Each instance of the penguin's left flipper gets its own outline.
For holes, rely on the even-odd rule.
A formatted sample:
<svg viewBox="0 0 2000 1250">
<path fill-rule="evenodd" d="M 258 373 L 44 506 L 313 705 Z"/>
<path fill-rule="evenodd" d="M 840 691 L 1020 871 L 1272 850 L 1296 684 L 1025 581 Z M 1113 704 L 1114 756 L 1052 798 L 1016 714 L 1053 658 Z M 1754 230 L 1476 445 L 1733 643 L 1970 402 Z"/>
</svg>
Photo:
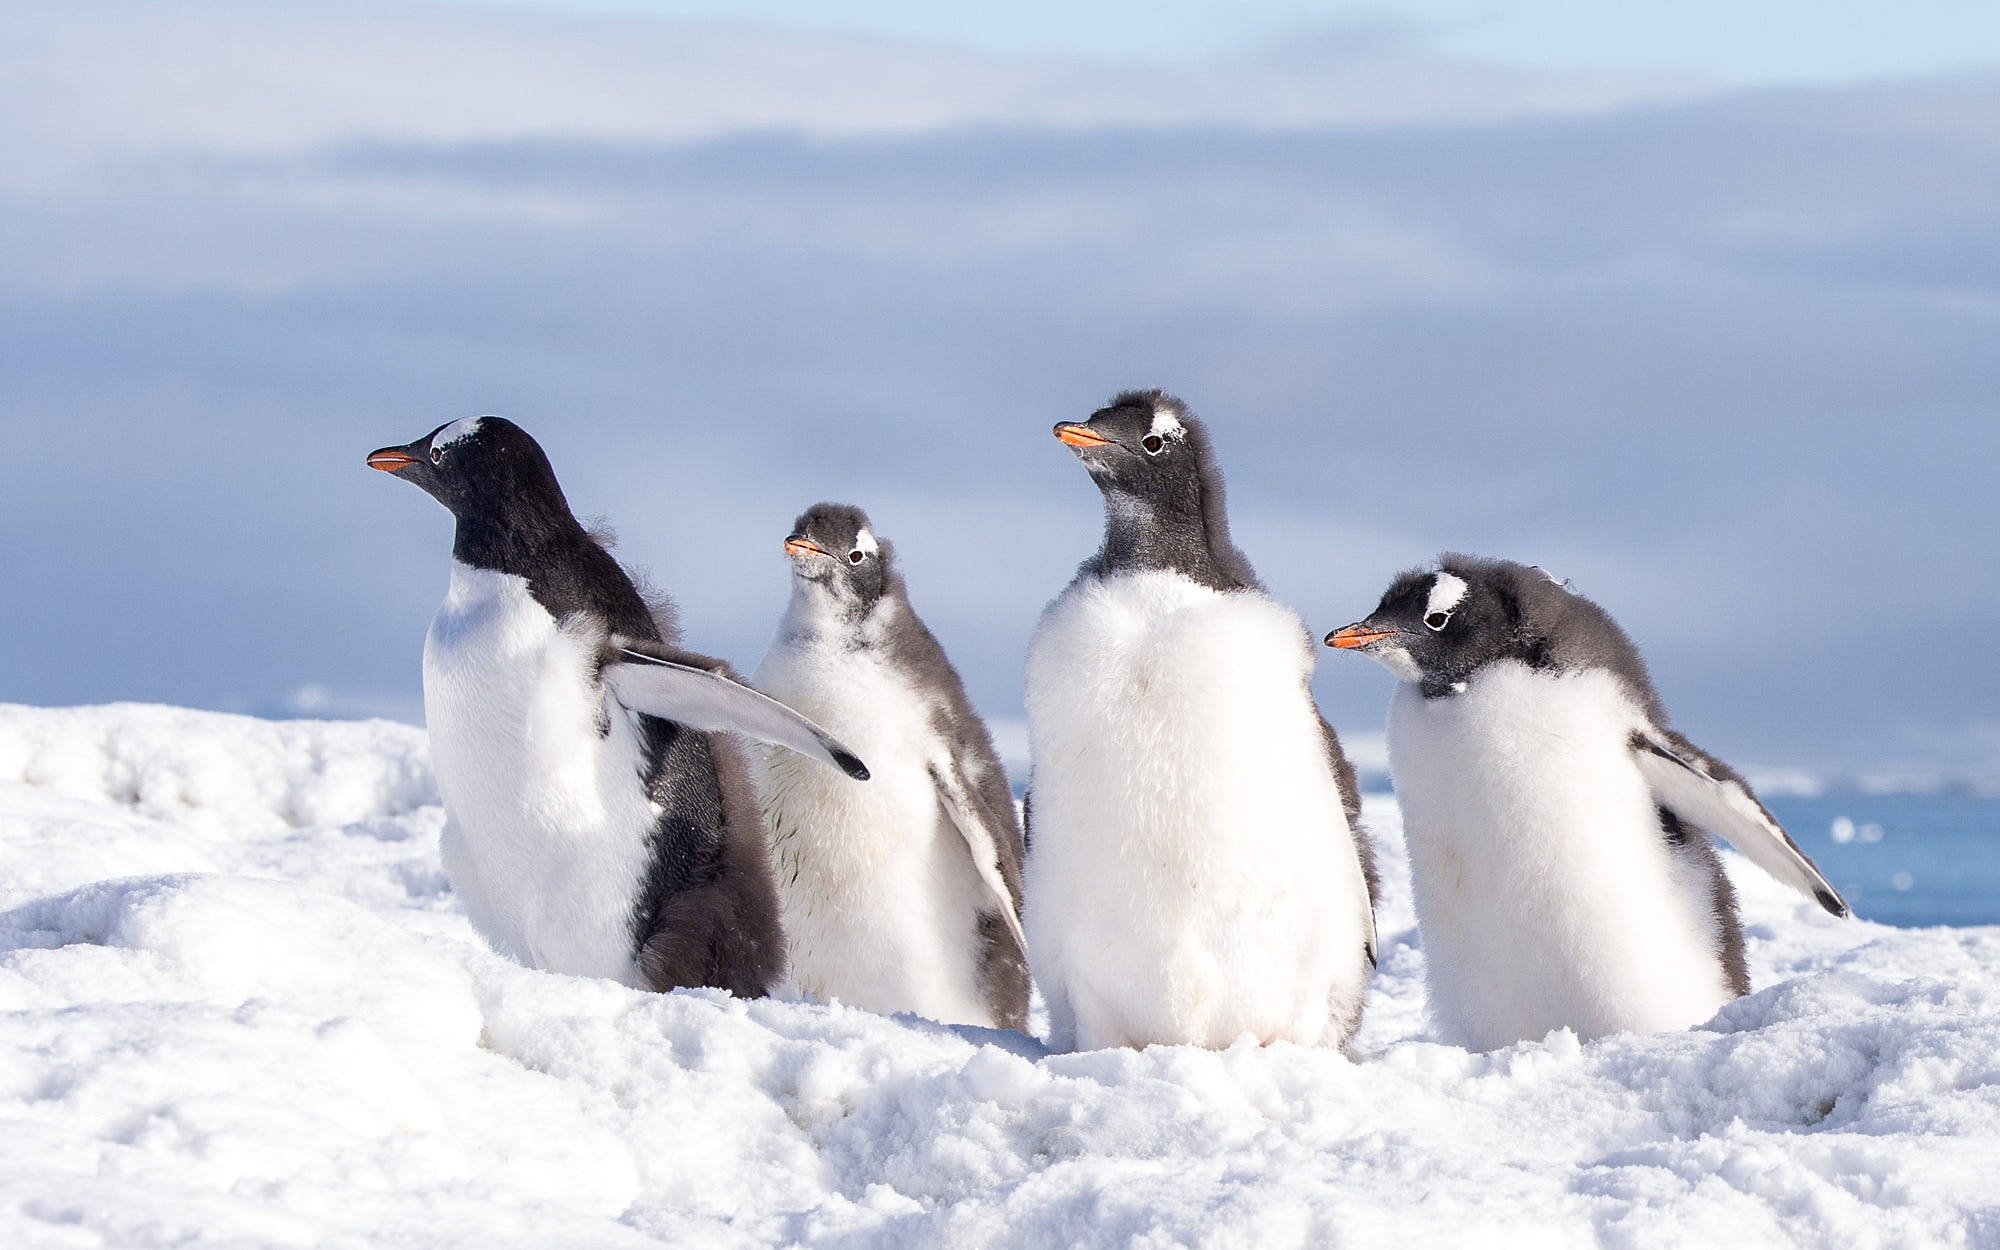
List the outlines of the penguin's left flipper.
<svg viewBox="0 0 2000 1250">
<path fill-rule="evenodd" d="M 870 772 L 860 759 L 815 724 L 787 706 L 721 673 L 639 650 L 621 639 L 613 644 L 615 659 L 603 666 L 603 678 L 617 701 L 628 709 L 675 722 L 703 732 L 730 731 L 790 749 L 838 769 L 855 780 L 868 780 Z"/>
<path fill-rule="evenodd" d="M 940 804 L 965 840 L 977 873 L 994 896 L 1000 912 L 1025 959 L 1028 947 L 1013 898 L 1000 871 L 999 842 L 995 834 L 977 814 L 955 769 L 949 760 L 932 762 L 929 769 Z"/>
<path fill-rule="evenodd" d="M 1847 903 L 1731 769 L 1700 750 L 1680 734 L 1650 728 L 1632 733 L 1632 755 L 1656 802 L 1682 820 L 1724 838 L 1770 875 L 1816 900 L 1828 912 L 1841 918 L 1850 914 Z"/>
</svg>

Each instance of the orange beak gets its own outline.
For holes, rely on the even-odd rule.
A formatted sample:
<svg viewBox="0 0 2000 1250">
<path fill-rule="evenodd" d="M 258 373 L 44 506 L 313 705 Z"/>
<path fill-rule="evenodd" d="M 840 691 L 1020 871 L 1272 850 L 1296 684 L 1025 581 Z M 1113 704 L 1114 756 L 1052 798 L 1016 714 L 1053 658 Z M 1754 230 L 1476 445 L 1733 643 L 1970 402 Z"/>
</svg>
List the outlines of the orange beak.
<svg viewBox="0 0 2000 1250">
<path fill-rule="evenodd" d="M 369 467 L 386 472 L 394 472 L 409 465 L 419 463 L 418 459 L 399 448 L 392 447 L 379 449 L 369 454 L 366 462 Z"/>
<path fill-rule="evenodd" d="M 1330 633 L 1324 640 L 1326 645 L 1340 649 L 1356 649 L 1363 648 L 1393 635 L 1394 631 L 1374 629 L 1362 624 L 1354 624 Z"/>
<path fill-rule="evenodd" d="M 1113 441 L 1085 425 L 1076 423 L 1059 423 L 1054 426 L 1053 432 L 1058 439 L 1069 446 L 1077 448 L 1087 448 L 1105 445 Z"/>
<path fill-rule="evenodd" d="M 815 554 L 820 555 L 826 555 L 825 550 L 801 535 L 795 534 L 787 537 L 784 543 L 784 550 L 788 556 L 799 556 Z"/>
</svg>

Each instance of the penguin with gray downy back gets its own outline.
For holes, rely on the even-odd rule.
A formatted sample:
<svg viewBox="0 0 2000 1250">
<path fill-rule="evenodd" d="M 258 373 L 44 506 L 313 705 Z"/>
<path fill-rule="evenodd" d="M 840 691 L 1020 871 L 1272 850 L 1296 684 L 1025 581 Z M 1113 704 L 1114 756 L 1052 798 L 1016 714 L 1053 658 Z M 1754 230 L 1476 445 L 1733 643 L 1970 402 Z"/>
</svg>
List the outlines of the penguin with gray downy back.
<svg viewBox="0 0 2000 1250">
<path fill-rule="evenodd" d="M 1175 398 L 1157 390 L 1125 392 L 1084 422 L 1057 424 L 1054 434 L 1075 452 L 1103 494 L 1107 520 L 1102 547 L 1043 613 L 1030 644 L 1025 676 L 1031 746 L 1025 924 L 1033 973 L 1048 1007 L 1052 1045 L 1062 1049 L 1181 1043 L 1223 1048 L 1247 1033 L 1261 1042 L 1344 1045 L 1358 1025 L 1374 953 L 1373 874 L 1354 775 L 1308 689 L 1317 651 L 1299 616 L 1267 595 L 1229 536 L 1221 479 L 1204 426 Z"/>
<path fill-rule="evenodd" d="M 536 969 L 613 979 L 640 988 L 711 986 L 745 996 L 764 994 L 783 973 L 784 944 L 763 829 L 743 749 L 721 730 L 779 742 L 858 778 L 867 775 L 858 758 L 795 713 L 736 681 L 722 662 L 680 649 L 670 615 L 654 612 L 608 550 L 574 518 L 543 449 L 513 422 L 490 416 L 454 420 L 413 443 L 373 451 L 367 463 L 423 488 L 456 517 L 451 583 L 426 637 L 422 666 L 432 761 L 448 819 L 441 839 L 444 868 L 476 929 L 497 948 Z"/>
<path fill-rule="evenodd" d="M 1734 892 L 1706 832 L 1726 839 L 1767 872 L 1842 917 L 1848 906 L 1733 770 L 1673 730 L 1636 647 L 1603 609 L 1533 566 L 1447 553 L 1434 568 L 1402 574 L 1367 619 L 1327 635 L 1327 644 L 1368 655 L 1400 678 L 1389 712 L 1390 769 L 1402 810 L 1433 1019 L 1448 1041 L 1486 1051 L 1568 1027 L 1582 1037 L 1688 1028 L 1750 989 Z"/>
<path fill-rule="evenodd" d="M 802 514 L 783 545 L 793 567 L 791 600 L 752 682 L 847 741 L 871 762 L 871 784 L 861 788 L 789 752 L 765 749 L 753 761 L 775 861 L 793 985 L 800 992 L 886 1014 L 909 1012 L 945 1023 L 1026 1030 L 1030 992 L 1025 946 L 1018 918 L 1022 840 L 1005 771 L 944 650 L 912 608 L 890 544 L 876 534 L 861 509 L 823 502 Z"/>
</svg>

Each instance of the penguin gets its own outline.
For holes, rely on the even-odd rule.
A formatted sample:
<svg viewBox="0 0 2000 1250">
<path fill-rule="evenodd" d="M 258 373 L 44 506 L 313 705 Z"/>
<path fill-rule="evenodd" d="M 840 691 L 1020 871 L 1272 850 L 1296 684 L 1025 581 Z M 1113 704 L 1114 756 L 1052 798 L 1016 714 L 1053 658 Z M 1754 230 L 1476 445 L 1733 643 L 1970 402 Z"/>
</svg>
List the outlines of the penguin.
<svg viewBox="0 0 2000 1250">
<path fill-rule="evenodd" d="M 784 944 L 763 829 L 744 750 L 723 729 L 781 742 L 857 779 L 867 776 L 861 761 L 808 721 L 737 682 L 723 662 L 681 649 L 670 613 L 655 613 L 611 554 L 573 515 L 545 453 L 528 433 L 501 417 L 483 416 L 449 422 L 416 441 L 371 452 L 366 463 L 426 490 L 457 520 L 449 588 L 426 636 L 423 659 L 425 709 L 435 775 L 447 814 L 441 849 L 444 868 L 475 929 L 497 949 L 532 967 L 660 990 L 706 985 L 744 996 L 764 995 L 783 973 Z"/>
<path fill-rule="evenodd" d="M 1031 639 L 1024 672 L 1031 747 L 1024 918 L 1033 975 L 1047 1005 L 1051 1045 L 1061 1050 L 1185 1043 L 1219 1049 L 1247 1034 L 1261 1043 L 1346 1046 L 1358 1025 L 1375 949 L 1372 854 L 1358 823 L 1359 796 L 1354 773 L 1308 690 L 1317 651 L 1299 616 L 1267 594 L 1229 535 L 1222 481 L 1205 427 L 1181 401 L 1159 390 L 1123 392 L 1083 423 L 1058 423 L 1053 432 L 1082 462 L 1103 495 L 1107 516 L 1102 545 L 1042 614 Z"/>
<path fill-rule="evenodd" d="M 784 544 L 792 572 L 790 602 L 751 683 L 824 726 L 871 760 L 872 781 L 861 788 L 790 752 L 768 748 L 752 759 L 774 856 L 794 990 L 885 1014 L 911 1013 L 945 1023 L 1027 1031 L 1030 987 L 1020 920 L 1022 839 L 1007 778 L 987 730 L 941 646 L 912 608 L 891 547 L 859 508 L 822 502 L 799 516 Z"/>
<path fill-rule="evenodd" d="M 1585 1040 L 1621 1032 L 1657 1032 L 1697 1025 L 1750 987 L 1735 894 L 1706 832 L 1726 839 L 1767 872 L 1844 918 L 1848 905 L 1733 770 L 1674 730 L 1635 645 L 1602 608 L 1534 566 L 1448 553 L 1435 566 L 1399 575 L 1368 618 L 1327 635 L 1327 644 L 1374 658 L 1399 678 L 1387 718 L 1392 781 L 1402 808 L 1433 1021 L 1446 1040 L 1482 1052 L 1568 1028 Z"/>
</svg>

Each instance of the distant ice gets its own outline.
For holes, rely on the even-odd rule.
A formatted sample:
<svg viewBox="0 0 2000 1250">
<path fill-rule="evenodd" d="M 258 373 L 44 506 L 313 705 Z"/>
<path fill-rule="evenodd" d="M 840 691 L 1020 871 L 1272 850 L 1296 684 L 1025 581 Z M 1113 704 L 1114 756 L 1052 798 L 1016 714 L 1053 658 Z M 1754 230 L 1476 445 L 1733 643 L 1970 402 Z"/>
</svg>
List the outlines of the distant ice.
<svg viewBox="0 0 2000 1250">
<path fill-rule="evenodd" d="M 454 905 L 435 856 L 440 824 L 421 731 L 397 724 L 280 722 L 131 705 L 57 710 L 0 707 L 0 1245 L 685 1246 L 1992 1245 L 2000 1229 L 2000 929 L 1904 930 L 1832 920 L 1752 870 L 1738 871 L 1757 992 L 1687 1032 L 1580 1044 L 1567 1032 L 1485 1056 L 1430 1042 L 1395 805 L 1370 799 L 1386 877 L 1382 957 L 1358 1061 L 1292 1046 L 1047 1055 L 1032 1039 L 825 1007 L 685 992 L 661 996 L 523 969 L 482 949 Z"/>
</svg>

